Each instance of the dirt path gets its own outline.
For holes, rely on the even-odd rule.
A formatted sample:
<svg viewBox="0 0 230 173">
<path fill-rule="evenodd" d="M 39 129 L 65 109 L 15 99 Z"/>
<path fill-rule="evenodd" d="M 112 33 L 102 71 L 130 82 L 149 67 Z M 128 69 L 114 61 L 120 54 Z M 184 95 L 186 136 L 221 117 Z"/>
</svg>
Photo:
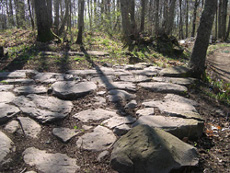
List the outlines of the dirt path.
<svg viewBox="0 0 230 173">
<path fill-rule="evenodd" d="M 230 47 L 224 47 L 214 51 L 211 55 L 209 55 L 207 60 L 208 64 L 208 68 L 213 71 L 213 74 L 214 76 L 224 80 L 229 83 L 230 83 Z"/>
</svg>

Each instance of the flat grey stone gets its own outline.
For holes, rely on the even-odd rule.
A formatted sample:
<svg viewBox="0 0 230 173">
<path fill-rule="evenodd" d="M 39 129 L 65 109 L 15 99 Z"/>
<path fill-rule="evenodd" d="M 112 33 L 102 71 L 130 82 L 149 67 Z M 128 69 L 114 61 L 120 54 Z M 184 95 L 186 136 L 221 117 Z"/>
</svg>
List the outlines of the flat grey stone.
<svg viewBox="0 0 230 173">
<path fill-rule="evenodd" d="M 155 113 L 155 112 L 154 108 L 145 108 L 138 110 L 136 113 L 136 115 L 140 117 L 141 116 L 154 115 Z"/>
<path fill-rule="evenodd" d="M 19 121 L 13 120 L 8 123 L 7 124 L 4 129 L 9 133 L 13 133 L 12 134 L 16 132 L 20 127 L 19 123 L 17 122 Z"/>
<path fill-rule="evenodd" d="M 174 66 L 176 67 L 172 67 L 166 68 L 161 70 L 159 74 L 160 76 L 175 77 L 189 77 L 191 72 L 191 69 L 188 68 L 183 66 Z"/>
<path fill-rule="evenodd" d="M 1 111 L 0 116 L 0 124 L 2 124 L 8 121 L 19 113 L 21 111 L 15 106 L 3 103 L 0 103 L 0 113 Z"/>
<path fill-rule="evenodd" d="M 28 115 L 33 118 L 37 119 L 39 122 L 43 123 L 50 122 L 65 118 L 71 111 L 73 106 L 72 102 L 70 101 L 64 101 L 54 97 L 47 96 L 43 96 L 31 94 L 32 95 L 24 96 L 20 96 L 16 98 L 13 102 L 16 106 L 18 106 L 22 112 Z"/>
<path fill-rule="evenodd" d="M 34 84 L 34 80 L 32 79 L 7 79 L 2 81 L 4 81 L 4 83 L 9 84 L 15 84 L 13 85 L 20 84 Z"/>
<path fill-rule="evenodd" d="M 129 116 L 121 117 L 123 116 L 115 116 L 111 118 L 102 122 L 103 125 L 111 129 L 112 129 L 117 126 L 124 124 L 130 124 L 136 121 L 136 118 Z"/>
<path fill-rule="evenodd" d="M 120 80 L 123 81 L 136 83 L 145 82 L 150 82 L 152 79 L 149 77 L 142 75 L 125 75 L 127 76 L 124 75 L 122 76 L 120 76 Z"/>
<path fill-rule="evenodd" d="M 154 92 L 167 93 L 184 94 L 187 92 L 187 88 L 184 86 L 179 85 L 175 84 L 159 82 L 150 82 L 146 83 L 142 83 L 138 84 L 138 86 L 143 88 L 146 89 L 150 90 Z"/>
<path fill-rule="evenodd" d="M 125 105 L 125 109 L 135 109 L 137 107 L 137 103 L 136 100 L 132 100 L 127 104 Z"/>
<path fill-rule="evenodd" d="M 99 75 L 97 71 L 94 69 L 86 69 L 84 70 L 70 70 L 66 73 L 73 74 L 79 76 L 98 76 Z"/>
<path fill-rule="evenodd" d="M 100 162 L 104 159 L 109 155 L 109 152 L 108 151 L 104 151 L 100 153 L 97 158 L 97 161 Z"/>
<path fill-rule="evenodd" d="M 26 71 L 22 70 L 15 70 L 17 71 L 9 72 L 0 72 L 0 78 L 26 78 Z"/>
<path fill-rule="evenodd" d="M 15 99 L 15 95 L 11 92 L 0 92 L 0 97 L 1 95 L 0 99 L 0 103 L 9 103 Z"/>
<path fill-rule="evenodd" d="M 0 85 L 0 92 L 4 91 L 8 91 L 13 89 L 15 87 L 12 85 Z"/>
<path fill-rule="evenodd" d="M 32 171 L 27 171 L 24 173 L 36 173 L 38 172 Z"/>
<path fill-rule="evenodd" d="M 129 91 L 136 91 L 136 85 L 134 83 L 130 82 L 114 82 L 110 84 L 105 88 L 108 90 L 112 90 L 117 89 Z"/>
<path fill-rule="evenodd" d="M 131 71 L 133 75 L 143 75 L 148 77 L 152 77 L 158 75 L 158 71 L 156 70 L 157 71 L 151 70 L 145 69 L 147 70 L 133 70 Z"/>
<path fill-rule="evenodd" d="M 116 141 L 116 137 L 111 130 L 107 129 L 106 127 L 98 126 L 93 130 L 95 131 L 88 133 L 87 133 L 80 137 L 79 138 L 76 143 L 78 148 L 81 148 L 85 150 L 94 151 L 102 151 L 110 148 L 115 141 Z"/>
<path fill-rule="evenodd" d="M 102 120 L 107 119 L 114 116 L 120 116 L 118 115 L 117 115 L 115 111 L 107 110 L 99 108 L 99 109 L 94 110 L 90 109 L 86 110 L 76 113 L 73 117 L 78 119 L 83 122 L 98 121 Z"/>
<path fill-rule="evenodd" d="M 97 89 L 97 86 L 92 82 L 82 82 L 78 83 L 73 81 L 69 81 L 67 82 L 57 82 L 53 84 L 52 85 L 51 87 L 54 95 L 62 99 L 75 99 L 79 97 L 83 96 L 92 92 Z"/>
<path fill-rule="evenodd" d="M 114 128 L 113 131 L 117 136 L 121 136 L 127 133 L 131 128 L 126 124 L 121 124 L 123 125 L 119 125 Z"/>
<path fill-rule="evenodd" d="M 159 109 L 161 113 L 161 114 L 171 116 L 182 117 L 187 118 L 191 118 L 196 119 L 203 120 L 203 119 L 197 111 L 195 107 L 191 104 L 184 102 L 179 102 L 168 100 L 164 100 L 166 101 L 155 101 L 143 102 L 142 104 L 147 107 L 155 107 Z"/>
<path fill-rule="evenodd" d="M 80 170 L 80 167 L 76 164 L 77 160 L 69 157 L 65 154 L 56 153 L 54 154 L 48 153 L 48 152 L 44 150 L 40 150 L 33 147 L 29 148 L 27 148 L 23 153 L 23 158 L 26 164 L 33 166 L 37 169 L 42 172 L 49 173 L 74 173 Z"/>
<path fill-rule="evenodd" d="M 29 137 L 34 138 L 38 138 L 38 136 L 40 133 L 42 129 L 40 125 L 35 121 L 28 117 L 19 117 L 17 118 L 21 123 L 21 124 L 26 136 Z M 19 132 L 22 133 L 22 131 Z"/>
<path fill-rule="evenodd" d="M 186 98 L 185 97 L 173 94 L 167 94 L 164 98 L 165 101 L 172 101 L 176 102 L 185 103 L 195 106 L 199 106 L 199 105 L 196 101 Z"/>
<path fill-rule="evenodd" d="M 29 85 L 28 86 L 24 86 L 16 87 L 13 91 L 18 94 L 20 95 L 35 94 L 43 94 L 47 93 L 47 88 L 43 86 Z"/>
<path fill-rule="evenodd" d="M 45 83 L 54 83 L 58 81 L 74 81 L 72 80 L 78 81 L 81 79 L 75 75 L 70 74 L 56 73 L 38 73 L 34 78 L 36 82 Z"/>
<path fill-rule="evenodd" d="M 12 152 L 14 148 L 14 145 L 11 139 L 1 131 L 0 132 L 0 140 L 1 138 L 0 143 L 0 166 L 2 166 L 2 165 L 5 161 L 6 156 Z"/>
<path fill-rule="evenodd" d="M 184 85 L 186 86 L 194 84 L 196 80 L 195 78 L 183 78 L 167 77 L 154 77 L 151 79 L 155 82 L 163 82 L 176 84 L 180 85 Z"/>
<path fill-rule="evenodd" d="M 179 138 L 188 137 L 193 139 L 202 136 L 204 124 L 204 122 L 192 119 L 186 119 L 175 117 L 158 116 L 154 115 L 155 116 L 141 116 L 133 125 L 133 127 L 140 125 L 148 125 L 152 127 L 155 127 L 163 129 L 168 132 L 178 137 Z"/>
<path fill-rule="evenodd" d="M 113 150 L 111 154 L 111 158 L 110 165 L 115 171 L 127 173 L 153 173 L 157 172 L 162 173 L 167 173 L 184 167 L 197 166 L 199 161 L 198 155 L 195 148 L 192 146 L 183 142 L 176 137 L 160 129 L 156 128 L 152 128 L 148 126 L 141 125 L 136 127 L 131 130 L 125 135 L 120 138 L 114 145 Z"/>
<path fill-rule="evenodd" d="M 72 138 L 78 134 L 80 133 L 78 132 L 74 129 L 64 128 L 54 128 L 52 132 L 54 136 L 55 136 L 61 140 L 63 142 L 67 142 Z"/>
<path fill-rule="evenodd" d="M 90 56 L 109 56 L 109 53 L 108 52 L 98 51 L 87 51 L 87 54 Z M 78 55 L 81 56 L 85 56 L 85 53 L 84 52 L 80 52 L 70 51 L 68 52 L 70 56 L 74 56 Z"/>
<path fill-rule="evenodd" d="M 139 64 L 135 64 L 133 65 L 127 65 L 123 68 L 126 70 L 142 70 L 147 66 Z"/>
<path fill-rule="evenodd" d="M 111 90 L 107 93 L 109 94 L 107 97 L 108 100 L 112 102 L 128 101 L 136 98 L 136 95 L 135 94 L 131 94 L 123 90 Z"/>
</svg>

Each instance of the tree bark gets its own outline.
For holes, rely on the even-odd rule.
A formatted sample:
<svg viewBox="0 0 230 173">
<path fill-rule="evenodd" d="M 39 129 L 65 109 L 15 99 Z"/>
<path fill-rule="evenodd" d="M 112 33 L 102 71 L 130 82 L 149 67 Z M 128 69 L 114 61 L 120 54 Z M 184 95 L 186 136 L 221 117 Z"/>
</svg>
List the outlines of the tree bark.
<svg viewBox="0 0 230 173">
<path fill-rule="evenodd" d="M 12 0 L 9 0 L 9 16 L 10 14 L 9 18 L 9 22 L 11 26 L 15 26 L 14 17 L 13 18 L 14 13 L 13 15 L 13 9 Z"/>
<path fill-rule="evenodd" d="M 157 37 L 159 30 L 159 0 L 155 0 L 155 4 L 154 11 L 155 12 L 154 21 L 155 34 Z"/>
<path fill-rule="evenodd" d="M 59 35 L 59 20 L 60 16 L 59 9 L 60 0 L 55 0 L 54 3 L 54 11 L 55 15 L 54 24 L 54 30 L 55 34 Z"/>
<path fill-rule="evenodd" d="M 83 37 L 84 21 L 84 7 L 85 3 L 84 0 L 79 0 L 79 4 L 78 9 L 79 10 L 78 17 L 79 22 L 78 23 L 78 35 L 76 43 L 79 44 L 83 44 Z"/>
<path fill-rule="evenodd" d="M 35 28 L 35 26 L 33 25 L 35 25 L 34 22 L 33 15 L 32 14 L 31 7 L 30 0 L 27 0 L 28 5 L 28 9 L 30 17 L 32 29 L 33 31 Z"/>
<path fill-rule="evenodd" d="M 199 27 L 198 28 L 197 35 L 190 59 L 189 66 L 192 70 L 195 77 L 202 77 L 205 71 L 205 65 L 207 49 L 209 44 L 209 40 L 211 32 L 217 5 L 217 0 L 206 0 L 205 3 L 204 10 L 203 10 L 201 18 Z"/>
<path fill-rule="evenodd" d="M 188 38 L 188 29 L 189 25 L 188 27 L 189 13 L 189 0 L 186 0 L 186 21 L 185 19 L 186 27 L 186 38 Z"/>
<path fill-rule="evenodd" d="M 48 12 L 48 17 L 51 27 L 52 27 L 53 20 L 52 19 L 52 0 L 46 0 Z"/>
<path fill-rule="evenodd" d="M 65 6 L 66 10 L 63 21 L 62 22 L 61 26 L 58 32 L 59 36 L 62 34 L 65 28 L 65 26 L 68 20 L 69 14 L 69 6 L 70 0 L 65 0 Z"/>
<path fill-rule="evenodd" d="M 169 35 L 172 33 L 173 26 L 174 22 L 175 12 L 175 8 L 176 0 L 170 0 L 169 9 L 169 10 L 166 26 L 167 26 L 166 29 L 166 34 Z"/>
<path fill-rule="evenodd" d="M 227 29 L 225 37 L 225 41 L 227 41 L 228 38 L 230 33 L 230 14 L 229 16 L 228 29 Z"/>
<path fill-rule="evenodd" d="M 179 0 L 179 6 L 180 14 L 179 27 L 179 39 L 184 39 L 183 28 L 183 18 L 182 14 L 183 16 L 182 11 L 182 0 Z"/>
<path fill-rule="evenodd" d="M 14 0 L 15 8 L 16 16 L 17 28 L 23 27 L 24 21 L 25 23 L 25 5 L 24 0 Z"/>
<path fill-rule="evenodd" d="M 47 42 L 53 39 L 54 37 L 53 33 L 51 31 L 51 26 L 49 22 L 49 20 L 47 20 L 48 12 L 47 5 L 45 0 L 35 0 L 35 10 L 37 21 L 37 30 L 38 32 L 37 37 L 37 41 L 43 42 Z"/>
<path fill-rule="evenodd" d="M 193 24 L 191 37 L 194 37 L 195 36 L 196 26 L 196 21 L 197 13 L 197 9 L 200 3 L 200 0 L 195 0 L 194 10 L 193 15 Z"/>
<path fill-rule="evenodd" d="M 145 17 L 146 11 L 145 13 L 146 9 L 146 0 L 141 0 L 141 19 L 140 32 L 143 32 L 145 28 L 144 29 L 145 25 Z"/>
</svg>

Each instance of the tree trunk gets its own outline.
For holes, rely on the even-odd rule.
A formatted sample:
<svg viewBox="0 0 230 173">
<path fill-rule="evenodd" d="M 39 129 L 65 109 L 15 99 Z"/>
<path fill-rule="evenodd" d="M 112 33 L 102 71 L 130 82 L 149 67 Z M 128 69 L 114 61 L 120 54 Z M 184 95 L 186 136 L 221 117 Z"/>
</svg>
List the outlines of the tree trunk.
<svg viewBox="0 0 230 173">
<path fill-rule="evenodd" d="M 186 0 L 186 21 L 185 19 L 186 25 L 186 38 L 188 38 L 188 27 L 189 13 L 189 2 L 190 1 Z"/>
<path fill-rule="evenodd" d="M 24 0 L 14 0 L 15 6 L 16 17 L 17 25 L 18 28 L 23 27 L 23 25 L 25 21 L 25 4 Z"/>
<path fill-rule="evenodd" d="M 169 10 L 168 17 L 166 21 L 167 21 L 166 26 L 167 26 L 166 29 L 166 34 L 169 35 L 172 33 L 173 26 L 174 22 L 175 12 L 175 8 L 176 0 L 170 0 Z"/>
<path fill-rule="evenodd" d="M 32 14 L 31 7 L 30 0 L 27 0 L 28 5 L 28 9 L 30 17 L 32 29 L 33 31 L 35 29 L 33 15 Z"/>
<path fill-rule="evenodd" d="M 154 21 L 155 34 L 157 37 L 159 30 L 159 0 L 155 0 L 155 4 L 154 11 L 155 12 Z"/>
<path fill-rule="evenodd" d="M 180 14 L 179 27 L 179 39 L 184 39 L 183 28 L 183 18 L 182 14 L 183 16 L 182 9 L 182 0 L 179 0 L 179 6 Z"/>
<path fill-rule="evenodd" d="M 54 30 L 55 34 L 59 35 L 59 20 L 60 16 L 59 9 L 60 0 L 55 0 L 54 3 L 54 11 L 55 15 L 54 24 Z"/>
<path fill-rule="evenodd" d="M 58 32 L 59 36 L 62 34 L 65 28 L 65 26 L 68 20 L 69 14 L 69 6 L 70 0 L 65 0 L 65 6 L 66 10 L 63 21 L 62 22 L 61 26 Z"/>
<path fill-rule="evenodd" d="M 144 31 L 145 23 L 145 15 L 146 11 L 145 13 L 146 9 L 146 0 L 141 0 L 141 9 L 142 7 L 141 12 L 141 19 L 140 32 L 143 32 Z"/>
<path fill-rule="evenodd" d="M 13 9 L 12 0 L 9 0 L 9 16 L 10 14 L 9 18 L 9 22 L 11 26 L 15 26 L 14 17 L 13 18 L 14 13 L 13 15 Z"/>
<path fill-rule="evenodd" d="M 229 17 L 228 28 L 225 36 L 225 40 L 226 42 L 228 38 L 230 33 L 230 14 Z"/>
<path fill-rule="evenodd" d="M 3 57 L 4 57 L 4 47 L 2 46 L 0 46 L 0 58 Z"/>
<path fill-rule="evenodd" d="M 130 22 L 131 26 L 131 28 L 129 25 L 130 33 L 128 34 L 135 36 L 137 35 L 137 28 L 135 18 L 135 0 L 130 0 L 129 2 L 126 0 L 125 0 L 126 2 L 127 8 L 127 10 L 130 5 L 129 12 L 130 10 L 130 21 L 132 21 L 127 23 L 129 24 Z M 126 18 L 129 20 L 129 17 Z"/>
<path fill-rule="evenodd" d="M 195 35 L 196 27 L 196 23 L 197 11 L 198 5 L 199 7 L 200 0 L 195 0 L 194 10 L 193 15 L 193 24 L 191 37 L 194 37 Z"/>
<path fill-rule="evenodd" d="M 127 44 L 130 44 L 131 42 L 129 35 L 131 34 L 131 24 L 129 18 L 129 9 L 128 11 L 129 7 L 128 4 L 129 4 L 128 0 L 121 0 L 120 3 L 121 10 L 122 22 L 122 26 L 124 35 L 124 39 Z"/>
<path fill-rule="evenodd" d="M 84 0 L 79 0 L 78 11 L 79 9 L 78 18 L 79 22 L 78 23 L 78 35 L 76 43 L 79 44 L 83 44 L 83 37 L 84 21 L 84 4 L 85 4 Z"/>
<path fill-rule="evenodd" d="M 35 10 L 37 21 L 37 29 L 38 33 L 37 36 L 37 40 L 41 42 L 47 42 L 53 39 L 54 37 L 53 33 L 51 31 L 49 20 L 47 20 L 48 13 L 47 8 L 46 1 L 44 0 L 35 0 Z"/>
<path fill-rule="evenodd" d="M 206 0 L 205 3 L 204 10 L 203 10 L 201 18 L 199 27 L 197 33 L 197 37 L 195 41 L 191 56 L 190 58 L 189 67 L 192 69 L 194 76 L 198 77 L 202 77 L 205 71 L 205 65 L 207 49 L 209 44 L 209 40 L 211 32 L 217 5 L 217 0 Z"/>
</svg>

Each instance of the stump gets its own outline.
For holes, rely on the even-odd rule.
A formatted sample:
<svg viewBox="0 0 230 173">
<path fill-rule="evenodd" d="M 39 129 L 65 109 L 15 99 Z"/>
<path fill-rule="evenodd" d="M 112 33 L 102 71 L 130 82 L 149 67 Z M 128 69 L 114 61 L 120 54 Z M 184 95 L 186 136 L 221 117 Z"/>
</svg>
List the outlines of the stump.
<svg viewBox="0 0 230 173">
<path fill-rule="evenodd" d="M 3 57 L 4 55 L 4 50 L 3 46 L 0 46 L 0 57 Z"/>
</svg>

